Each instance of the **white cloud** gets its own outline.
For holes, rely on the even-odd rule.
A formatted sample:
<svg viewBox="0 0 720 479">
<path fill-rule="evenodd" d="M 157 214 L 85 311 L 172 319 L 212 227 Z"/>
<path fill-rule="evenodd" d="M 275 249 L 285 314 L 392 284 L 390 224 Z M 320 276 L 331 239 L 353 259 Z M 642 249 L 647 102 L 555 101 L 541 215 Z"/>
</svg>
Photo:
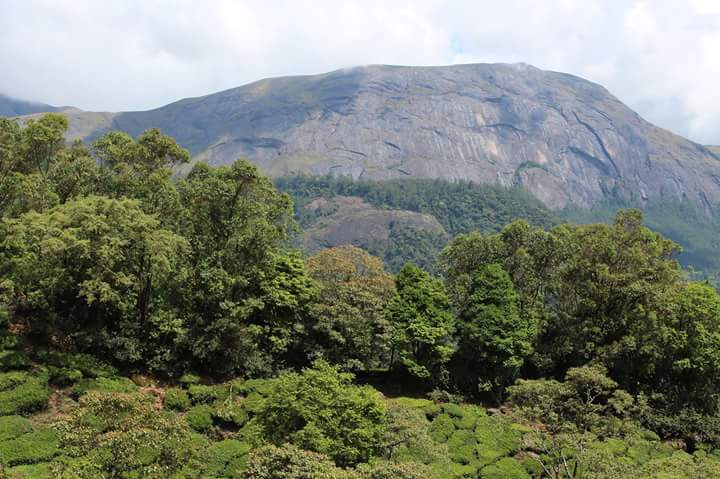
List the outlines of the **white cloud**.
<svg viewBox="0 0 720 479">
<path fill-rule="evenodd" d="M 0 9 L 0 90 L 19 97 L 95 110 L 147 109 L 189 96 L 197 96 L 270 76 L 317 73 L 353 65 L 376 63 L 429 65 L 463 62 L 527 62 L 543 68 L 570 72 L 600 83 L 650 120 L 701 142 L 720 143 L 720 89 L 715 88 L 720 74 L 720 2 L 713 0 L 506 0 L 502 2 L 470 0 L 264 0 L 122 0 L 3 0 Z"/>
</svg>

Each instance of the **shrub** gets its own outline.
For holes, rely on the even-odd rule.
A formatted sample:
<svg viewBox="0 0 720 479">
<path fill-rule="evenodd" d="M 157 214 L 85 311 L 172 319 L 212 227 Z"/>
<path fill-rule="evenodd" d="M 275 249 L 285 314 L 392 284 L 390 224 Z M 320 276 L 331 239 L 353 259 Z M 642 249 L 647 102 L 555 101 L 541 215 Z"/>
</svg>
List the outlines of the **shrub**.
<svg viewBox="0 0 720 479">
<path fill-rule="evenodd" d="M 219 422 L 228 424 L 232 424 L 238 427 L 242 427 L 247 420 L 247 412 L 243 407 L 243 406 L 231 398 L 217 401 L 212 405 L 212 417 Z"/>
<path fill-rule="evenodd" d="M 136 391 L 137 387 L 129 378 L 123 377 L 115 377 L 111 378 L 105 377 L 98 377 L 94 379 L 86 379 L 82 380 L 73 387 L 73 395 L 80 396 L 90 391 L 114 393 L 128 393 Z"/>
<path fill-rule="evenodd" d="M 213 444 L 207 450 L 207 467 L 204 473 L 211 475 L 229 477 L 234 477 L 235 473 L 239 472 L 238 469 L 246 459 L 247 454 L 251 451 L 251 446 L 238 440 L 227 439 Z"/>
<path fill-rule="evenodd" d="M 303 450 L 294 446 L 287 444 L 281 447 L 271 446 L 266 446 L 251 452 L 248 458 L 247 467 L 239 477 L 243 479 L 306 479 L 311 478 L 356 479 L 354 472 L 338 468 L 327 456 L 315 452 Z"/>
<path fill-rule="evenodd" d="M 5 391 L 14 388 L 20 384 L 26 382 L 29 376 L 27 372 L 23 371 L 12 371 L 10 372 L 0 373 L 0 391 Z"/>
<path fill-rule="evenodd" d="M 263 426 L 267 438 L 277 445 L 291 442 L 303 448 L 327 454 L 343 467 L 365 462 L 381 450 L 385 427 L 386 409 L 377 392 L 369 387 L 353 386 L 353 374 L 342 373 L 326 363 L 318 361 L 314 363 L 313 369 L 305 369 L 300 374 L 290 373 L 279 376 L 257 417 Z"/>
<path fill-rule="evenodd" d="M 51 469 L 51 463 L 39 463 L 37 464 L 16 466 L 8 469 L 9 477 L 12 479 L 56 479 L 56 476 Z"/>
<path fill-rule="evenodd" d="M 213 427 L 212 412 L 212 408 L 208 405 L 203 404 L 201 405 L 195 406 L 189 409 L 185 417 L 188 425 L 197 432 L 207 432 Z"/>
<path fill-rule="evenodd" d="M 465 406 L 463 409 L 463 415 L 460 417 L 454 417 L 453 421 L 457 429 L 463 429 L 474 430 L 477 421 L 479 417 L 485 416 L 485 412 L 480 408 L 476 406 Z"/>
<path fill-rule="evenodd" d="M 455 462 L 463 464 L 469 464 L 475 460 L 476 447 L 476 440 L 472 431 L 466 430 L 458 430 L 453 433 L 448 440 L 447 444 L 451 459 Z"/>
<path fill-rule="evenodd" d="M 426 465 L 410 462 L 400 463 L 380 462 L 371 466 L 360 468 L 360 477 L 363 479 L 426 479 L 433 476 L 431 470 Z"/>
<path fill-rule="evenodd" d="M 24 464 L 32 464 L 40 462 L 48 461 L 59 453 L 59 443 L 57 434 L 52 429 L 43 429 L 38 431 L 24 434 L 14 439 L 0 442 L 0 464 L 5 464 L 9 466 Z"/>
<path fill-rule="evenodd" d="M 393 400 L 393 402 L 399 406 L 406 408 L 415 409 L 420 409 L 424 410 L 429 407 L 433 405 L 432 401 L 427 399 L 417 398 L 404 397 L 400 397 Z"/>
<path fill-rule="evenodd" d="M 32 431 L 32 425 L 27 419 L 19 416 L 4 416 L 0 418 L 0 442 L 16 438 L 21 435 Z"/>
<path fill-rule="evenodd" d="M 433 421 L 430 427 L 431 436 L 436 442 L 445 443 L 455 431 L 455 426 L 451 417 L 446 414 L 439 414 Z"/>
<path fill-rule="evenodd" d="M 510 454 L 520 449 L 522 434 L 507 421 L 498 417 L 487 416 L 478 418 L 475 431 L 475 438 L 478 442 L 477 449 L 479 460 L 482 465 L 490 464 L 499 458 Z"/>
<path fill-rule="evenodd" d="M 248 413 L 255 414 L 259 413 L 263 409 L 265 402 L 265 398 L 259 393 L 254 391 L 249 394 L 243 401 L 243 406 Z"/>
<path fill-rule="evenodd" d="M 158 412 L 154 396 L 143 393 L 114 393 L 91 391 L 79 398 L 79 405 L 67 418 L 57 422 L 53 427 L 61 434 L 63 450 L 66 456 L 76 458 L 85 456 L 86 462 L 73 460 L 66 465 L 63 478 L 88 477 L 86 468 L 90 463 L 92 472 L 90 477 L 144 478 L 154 477 L 184 477 L 173 475 L 186 468 L 197 471 L 202 469 L 198 453 L 208 445 L 205 439 L 194 435 L 180 415 Z"/>
<path fill-rule="evenodd" d="M 245 381 L 237 381 L 233 383 L 233 390 L 241 394 L 248 395 L 254 392 L 264 397 L 268 396 L 272 391 L 274 380 L 272 379 L 253 379 Z"/>
<path fill-rule="evenodd" d="M 443 412 L 451 416 L 452 417 L 459 418 L 463 417 L 465 413 L 464 414 L 463 408 L 456 404 L 450 403 L 445 403 L 447 404 L 442 404 L 442 408 Z"/>
<path fill-rule="evenodd" d="M 177 388 L 171 388 L 166 391 L 164 399 L 164 405 L 166 409 L 176 411 L 187 411 L 191 406 L 191 402 L 188 393 L 184 390 Z"/>
<path fill-rule="evenodd" d="M 80 370 L 71 368 L 50 366 L 48 367 L 49 377 L 49 382 L 54 385 L 61 387 L 65 387 L 76 383 L 83 378 L 83 374 Z"/>
<path fill-rule="evenodd" d="M 47 377 L 40 375 L 29 378 L 24 382 L 7 391 L 0 391 L 0 416 L 22 414 L 30 414 L 34 412 L 46 408 L 49 397 L 49 391 L 47 385 Z"/>
<path fill-rule="evenodd" d="M 32 363 L 28 357 L 23 351 L 9 350 L 0 351 L 0 371 L 5 371 L 21 369 L 29 369 L 32 365 Z"/>
<path fill-rule="evenodd" d="M 82 353 L 66 353 L 55 351 L 42 351 L 37 354 L 38 359 L 46 365 L 64 369 L 80 371 L 83 377 L 88 378 L 111 377 L 117 376 L 118 372 L 116 368 L 101 361 L 91 355 Z"/>
<path fill-rule="evenodd" d="M 481 471 L 480 477 L 483 479 L 531 479 L 530 476 L 519 462 L 512 458 L 507 457 L 501 459 L 495 463 L 484 467 Z"/>
<path fill-rule="evenodd" d="M 429 420 L 432 420 L 442 413 L 442 408 L 440 404 L 432 403 L 428 405 L 422 410 L 425 412 L 426 416 Z"/>
<path fill-rule="evenodd" d="M 16 334 L 11 334 L 6 332 L 4 333 L 0 333 L 0 350 L 18 350 L 22 348 L 23 344 L 23 337 Z"/>
<path fill-rule="evenodd" d="M 200 383 L 201 379 L 199 376 L 191 373 L 187 373 L 185 374 L 184 374 L 180 377 L 179 382 L 182 386 L 186 388 L 191 385 Z"/>
<path fill-rule="evenodd" d="M 210 386 L 206 385 L 194 384 L 188 386 L 188 392 L 191 400 L 194 405 L 203 404 L 211 404 L 216 401 L 226 399 L 230 394 L 228 388 L 224 385 L 216 385 Z"/>
</svg>

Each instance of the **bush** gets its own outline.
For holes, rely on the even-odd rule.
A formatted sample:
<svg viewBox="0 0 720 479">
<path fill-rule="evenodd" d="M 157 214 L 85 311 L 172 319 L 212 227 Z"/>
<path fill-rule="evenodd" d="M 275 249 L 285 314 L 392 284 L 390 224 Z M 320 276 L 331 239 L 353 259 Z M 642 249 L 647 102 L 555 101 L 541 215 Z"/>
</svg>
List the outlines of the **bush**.
<svg viewBox="0 0 720 479">
<path fill-rule="evenodd" d="M 463 417 L 465 413 L 464 414 L 463 408 L 456 404 L 450 403 L 442 404 L 442 411 L 452 417 L 459 418 Z"/>
<path fill-rule="evenodd" d="M 466 430 L 458 430 L 453 433 L 448 440 L 447 444 L 451 459 L 455 462 L 463 464 L 469 464 L 476 459 L 476 440 L 472 431 Z"/>
<path fill-rule="evenodd" d="M 201 379 L 200 377 L 196 375 L 191 373 L 187 373 L 187 374 L 182 375 L 179 380 L 179 381 L 182 386 L 187 388 L 189 385 L 198 384 L 199 384 Z"/>
<path fill-rule="evenodd" d="M 185 417 L 188 425 L 197 432 L 207 432 L 213 427 L 212 412 L 212 408 L 208 405 L 203 404 L 201 405 L 195 406 L 189 409 Z"/>
<path fill-rule="evenodd" d="M 14 439 L 0 442 L 0 464 L 5 464 L 9 466 L 24 464 L 33 464 L 48 461 L 59 453 L 59 442 L 58 437 L 54 431 L 50 429 L 43 429 L 38 431 L 24 434 Z"/>
<path fill-rule="evenodd" d="M 16 466 L 9 469 L 8 471 L 11 479 L 56 479 L 57 477 L 51 469 L 51 463 L 39 463 L 37 464 Z"/>
<path fill-rule="evenodd" d="M 18 350 L 22 348 L 23 344 L 23 337 L 15 334 L 11 334 L 6 332 L 7 333 L 0 333 L 0 350 Z"/>
<path fill-rule="evenodd" d="M 7 391 L 0 391 L 0 416 L 11 415 L 21 415 L 30 414 L 46 407 L 49 397 L 49 391 L 47 385 L 47 377 L 38 375 L 29 378 L 24 382 Z"/>
<path fill-rule="evenodd" d="M 237 381 L 232 384 L 233 390 L 240 394 L 248 395 L 254 392 L 263 397 L 268 396 L 272 391 L 274 380 L 272 379 L 253 379 L 245 381 Z"/>
<path fill-rule="evenodd" d="M 21 369 L 29 369 L 32 365 L 32 363 L 28 357 L 23 351 L 9 350 L 0 351 L 0 371 L 5 371 Z"/>
<path fill-rule="evenodd" d="M 487 466 L 482 469 L 480 475 L 481 479 L 531 479 L 530 476 L 519 462 L 512 458 L 507 457 L 501 459 L 495 463 Z"/>
<path fill-rule="evenodd" d="M 292 442 L 300 447 L 326 454 L 335 460 L 339 466 L 350 466 L 366 461 L 380 452 L 385 431 L 386 407 L 373 388 L 352 385 L 352 374 L 343 373 L 324 362 L 314 362 L 313 369 L 304 369 L 300 374 L 290 373 L 279 376 L 276 380 L 272 391 L 265 401 L 262 409 L 257 417 L 264 429 L 267 438 L 276 445 Z"/>
<path fill-rule="evenodd" d="M 169 410 L 185 412 L 191 407 L 191 402 L 188 393 L 184 390 L 177 388 L 171 388 L 166 391 L 164 398 L 164 407 Z"/>
<path fill-rule="evenodd" d="M 248 413 L 255 414 L 259 413 L 263 409 L 265 402 L 265 397 L 260 394 L 260 393 L 253 391 L 243 400 L 243 406 Z"/>
<path fill-rule="evenodd" d="M 455 426 L 451 417 L 446 414 L 439 414 L 433 421 L 430 427 L 431 436 L 436 442 L 445 443 L 455 431 Z"/>
<path fill-rule="evenodd" d="M 477 449 L 479 460 L 482 465 L 490 464 L 499 458 L 510 454 L 520 449 L 521 443 L 522 433 L 512 427 L 510 423 L 503 419 L 498 417 L 487 416 L 478 418 L 475 431 L 475 438 L 478 443 Z"/>
<path fill-rule="evenodd" d="M 48 366 L 49 378 L 49 382 L 54 385 L 61 387 L 69 386 L 76 383 L 82 379 L 83 375 L 82 371 L 75 369 L 62 367 Z"/>
<path fill-rule="evenodd" d="M 98 377 L 94 379 L 86 379 L 82 380 L 73 387 L 73 394 L 76 396 L 80 396 L 90 391 L 114 393 L 128 393 L 136 391 L 138 387 L 129 378 L 123 377 L 115 377 L 111 378 L 105 377 Z"/>
<path fill-rule="evenodd" d="M 234 477 L 238 470 L 246 460 L 247 456 L 251 449 L 251 446 L 238 440 L 227 439 L 213 444 L 207 449 L 207 462 L 208 466 L 205 470 L 205 474 L 225 477 Z"/>
<path fill-rule="evenodd" d="M 26 382 L 29 377 L 28 373 L 24 371 L 12 371 L 10 372 L 0 373 L 0 391 L 4 391 L 9 390 L 14 388 L 20 384 Z"/>
<path fill-rule="evenodd" d="M 80 371 L 83 377 L 87 378 L 112 377 L 117 376 L 118 372 L 116 368 L 101 361 L 91 355 L 82 353 L 66 353 L 54 351 L 42 351 L 37 354 L 38 359 L 44 364 L 57 368 Z"/>
<path fill-rule="evenodd" d="M 12 439 L 14 439 L 19 436 L 32 431 L 32 425 L 27 419 L 19 416 L 4 416 L 0 418 L 0 442 Z"/>
<path fill-rule="evenodd" d="M 217 401 L 212 405 L 212 417 L 221 423 L 230 424 L 241 428 L 247 420 L 247 412 L 243 407 L 243 406 L 231 398 Z"/>
<path fill-rule="evenodd" d="M 287 444 L 281 447 L 271 446 L 266 446 L 251 452 L 248 458 L 247 467 L 239 477 L 243 479 L 307 479 L 311 478 L 354 479 L 358 477 L 352 472 L 338 468 L 327 456 L 315 452 L 303 450 L 294 446 Z"/>
<path fill-rule="evenodd" d="M 426 465 L 410 462 L 400 463 L 380 462 L 368 467 L 364 467 L 360 469 L 360 477 L 363 479 L 426 479 L 433 476 L 431 471 Z"/>
<path fill-rule="evenodd" d="M 224 385 L 214 385 L 212 386 L 196 384 L 188 386 L 188 392 L 191 400 L 194 405 L 203 404 L 211 404 L 216 401 L 228 398 L 230 394 L 228 388 Z"/>
</svg>

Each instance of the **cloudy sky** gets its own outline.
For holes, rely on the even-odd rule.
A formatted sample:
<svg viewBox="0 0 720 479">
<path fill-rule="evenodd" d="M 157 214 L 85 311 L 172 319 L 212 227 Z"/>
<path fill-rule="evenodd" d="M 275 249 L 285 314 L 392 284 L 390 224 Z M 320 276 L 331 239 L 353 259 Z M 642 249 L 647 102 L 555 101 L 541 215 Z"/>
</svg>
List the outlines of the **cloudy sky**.
<svg viewBox="0 0 720 479">
<path fill-rule="evenodd" d="M 619 98 L 653 122 L 703 143 L 720 143 L 720 0 L 292 0 L 0 0 L 0 92 L 21 98 L 102 111 L 149 109 L 187 96 L 198 96 L 270 76 L 317 73 L 359 64 L 433 65 L 476 62 L 526 62 L 542 68 L 574 73 L 604 85 Z"/>
</svg>

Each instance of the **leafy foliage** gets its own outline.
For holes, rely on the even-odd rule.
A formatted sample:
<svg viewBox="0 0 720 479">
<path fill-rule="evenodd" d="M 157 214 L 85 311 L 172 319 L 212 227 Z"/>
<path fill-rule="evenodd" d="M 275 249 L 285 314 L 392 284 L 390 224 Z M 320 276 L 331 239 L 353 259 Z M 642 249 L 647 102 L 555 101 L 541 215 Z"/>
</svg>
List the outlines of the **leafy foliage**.
<svg viewBox="0 0 720 479">
<path fill-rule="evenodd" d="M 378 454 L 384 431 L 385 408 L 372 388 L 351 385 L 352 375 L 348 373 L 339 373 L 326 363 L 316 361 L 314 369 L 305 369 L 300 374 L 290 373 L 281 376 L 277 379 L 258 416 L 267 437 L 273 444 L 280 445 L 289 442 L 303 448 L 329 455 L 340 465 L 345 466 L 367 461 L 372 456 Z"/>
<path fill-rule="evenodd" d="M 414 265 L 409 263 L 402 268 L 395 281 L 397 293 L 387 308 L 387 318 L 392 330 L 392 341 L 393 349 L 398 355 L 400 363 L 413 375 L 422 378 L 433 378 L 437 382 L 442 378 L 445 364 L 449 361 L 454 351 L 453 337 L 454 331 L 454 319 L 449 310 L 449 299 L 442 283 Z"/>
<path fill-rule="evenodd" d="M 384 311 L 394 292 L 393 276 L 386 272 L 381 261 L 358 248 L 351 246 L 342 246 L 324 250 L 307 260 L 307 272 L 315 283 L 319 293 L 312 307 L 313 321 L 312 334 L 320 352 L 329 361 L 351 369 L 376 367 L 387 364 L 389 349 L 389 330 Z"/>
</svg>

